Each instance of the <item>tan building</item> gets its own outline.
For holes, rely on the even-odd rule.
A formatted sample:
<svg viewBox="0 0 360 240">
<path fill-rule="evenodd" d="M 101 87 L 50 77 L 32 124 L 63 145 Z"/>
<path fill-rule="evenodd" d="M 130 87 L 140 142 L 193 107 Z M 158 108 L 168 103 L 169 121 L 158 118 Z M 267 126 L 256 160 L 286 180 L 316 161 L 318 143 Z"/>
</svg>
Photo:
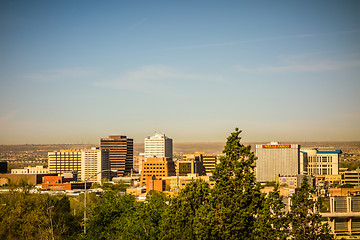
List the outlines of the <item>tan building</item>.
<svg viewBox="0 0 360 240">
<path fill-rule="evenodd" d="M 43 180 L 43 177 L 48 176 L 55 176 L 58 174 L 54 173 L 45 173 L 41 174 L 0 174 L 0 186 L 4 185 L 5 184 L 9 184 L 10 182 L 15 184 L 19 184 L 21 182 L 19 181 L 24 181 L 28 183 L 29 184 L 34 185 L 41 184 Z"/>
<path fill-rule="evenodd" d="M 307 178 L 310 186 L 314 186 L 315 184 L 314 178 L 311 176 L 300 174 L 296 174 L 298 175 L 279 175 L 276 177 L 276 181 L 280 186 L 281 187 L 286 187 L 295 188 L 300 187 L 302 183 L 304 178 Z"/>
<path fill-rule="evenodd" d="M 306 160 L 303 161 L 307 163 L 307 173 L 310 175 L 338 175 L 339 173 L 339 155 L 341 152 L 341 150 L 327 150 L 321 151 L 316 148 L 302 148 L 300 153 L 306 153 Z M 302 157 L 305 158 L 305 156 Z"/>
<path fill-rule="evenodd" d="M 330 212 L 326 212 L 320 213 L 323 217 L 328 219 L 328 222 L 331 228 L 331 232 L 335 237 L 337 239 L 357 239 L 360 235 L 360 197 L 356 196 L 357 197 L 330 197 Z"/>
<path fill-rule="evenodd" d="M 153 177 L 153 176 L 157 179 L 161 180 L 163 177 L 174 176 L 176 175 L 175 169 L 175 165 L 172 159 L 170 158 L 147 158 L 147 160 L 142 164 L 141 181 L 141 185 L 146 185 L 146 177 L 151 176 L 149 177 Z"/>
<path fill-rule="evenodd" d="M 269 144 L 256 145 L 256 155 L 258 159 L 256 161 L 256 173 L 257 181 L 262 182 L 266 182 L 275 181 L 278 174 L 283 175 L 295 175 L 300 174 L 300 145 L 296 144 L 280 144 L 277 142 L 273 142 Z"/>
<path fill-rule="evenodd" d="M 181 176 L 177 177 L 177 176 L 164 177 L 161 179 L 168 181 L 170 186 L 170 190 L 172 191 L 176 191 L 177 189 L 181 190 L 185 188 L 187 184 L 198 179 L 202 180 L 209 183 L 209 187 L 212 188 L 215 186 L 215 181 L 210 181 L 210 177 L 208 176 L 200 176 L 196 174 L 189 174 L 186 176 Z"/>
<path fill-rule="evenodd" d="M 350 184 L 358 187 L 359 189 L 360 187 L 360 170 L 353 170 L 351 171 L 343 171 L 340 173 L 342 176 L 341 183 L 344 184 Z"/>
<path fill-rule="evenodd" d="M 204 169 L 205 174 L 209 174 L 213 172 L 217 163 L 217 159 L 216 155 L 207 155 L 203 152 L 196 152 L 193 154 L 189 154 L 183 155 L 183 160 L 188 160 L 201 161 Z"/>
<path fill-rule="evenodd" d="M 55 173 L 62 174 L 68 172 L 77 172 L 78 176 L 78 178 L 81 178 L 81 150 L 76 149 L 72 149 L 70 150 L 63 150 L 51 152 L 48 153 L 48 168 L 50 173 Z"/>
<path fill-rule="evenodd" d="M 206 175 L 207 174 L 212 173 L 215 169 L 216 163 L 217 165 L 218 160 L 216 155 L 207 155 L 203 154 L 202 156 L 202 160 Z"/>
<path fill-rule="evenodd" d="M 332 184 L 341 184 L 343 176 L 340 174 L 336 175 L 316 175 L 316 185 L 319 186 L 325 186 L 327 184 L 331 185 Z"/>
<path fill-rule="evenodd" d="M 203 162 L 202 161 L 191 159 L 193 160 L 180 160 L 176 162 L 176 171 L 179 176 L 187 176 L 188 174 L 192 174 L 205 175 L 205 171 L 203 166 Z"/>
<path fill-rule="evenodd" d="M 133 162 L 133 168 L 135 172 L 140 173 L 141 173 L 142 168 L 142 164 L 145 159 L 145 154 L 143 153 L 138 154 L 140 155 L 134 155 Z"/>
<path fill-rule="evenodd" d="M 43 166 L 39 165 L 40 166 L 30 167 L 32 166 L 25 167 L 22 169 L 13 169 L 11 170 L 11 174 L 38 174 L 49 173 L 49 172 L 48 168 L 44 168 Z"/>
<path fill-rule="evenodd" d="M 133 139 L 128 138 L 125 136 L 118 135 L 114 135 L 107 138 L 101 138 L 100 143 L 100 149 L 109 149 L 109 155 L 111 170 L 117 170 L 117 177 L 122 177 L 126 175 L 130 175 L 133 168 Z"/>
<path fill-rule="evenodd" d="M 110 167 L 109 154 L 109 150 L 105 149 L 93 148 L 89 149 L 87 149 L 81 150 L 81 180 L 84 181 L 87 179 L 90 179 L 87 181 L 94 182 L 101 182 L 102 179 L 110 179 Z M 98 173 L 102 171 L 104 171 L 103 173 L 97 174 Z"/>
</svg>

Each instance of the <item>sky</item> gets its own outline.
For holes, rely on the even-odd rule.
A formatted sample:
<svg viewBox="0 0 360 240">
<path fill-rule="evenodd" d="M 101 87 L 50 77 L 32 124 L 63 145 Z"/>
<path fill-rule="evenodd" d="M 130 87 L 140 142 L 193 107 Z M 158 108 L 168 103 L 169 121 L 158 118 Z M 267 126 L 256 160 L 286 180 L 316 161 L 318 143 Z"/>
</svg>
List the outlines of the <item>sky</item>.
<svg viewBox="0 0 360 240">
<path fill-rule="evenodd" d="M 139 143 L 143 142 L 145 137 L 157 132 L 164 133 L 176 142 L 224 142 L 235 127 L 243 130 L 241 135 L 244 142 L 293 141 L 360 141 L 360 1 L 336 1 L 330 0 L 308 1 L 160 1 L 81 1 L 1 0 L 0 5 L 0 144 L 40 144 L 65 143 L 98 144 L 100 138 L 110 135 L 125 135 Z"/>
</svg>

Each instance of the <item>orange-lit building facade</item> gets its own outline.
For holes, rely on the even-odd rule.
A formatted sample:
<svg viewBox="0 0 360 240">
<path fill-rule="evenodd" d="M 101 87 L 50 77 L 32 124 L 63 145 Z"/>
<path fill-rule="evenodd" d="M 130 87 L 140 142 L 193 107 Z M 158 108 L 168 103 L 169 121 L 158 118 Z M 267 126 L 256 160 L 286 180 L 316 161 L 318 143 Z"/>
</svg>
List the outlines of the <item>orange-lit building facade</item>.
<svg viewBox="0 0 360 240">
<path fill-rule="evenodd" d="M 146 178 L 149 177 L 154 177 L 159 180 L 163 179 L 162 178 L 162 177 L 175 176 L 176 174 L 175 169 L 175 165 L 172 159 L 170 158 L 147 158 L 147 160 L 143 162 L 142 166 L 141 179 L 141 185 L 146 185 Z"/>
</svg>

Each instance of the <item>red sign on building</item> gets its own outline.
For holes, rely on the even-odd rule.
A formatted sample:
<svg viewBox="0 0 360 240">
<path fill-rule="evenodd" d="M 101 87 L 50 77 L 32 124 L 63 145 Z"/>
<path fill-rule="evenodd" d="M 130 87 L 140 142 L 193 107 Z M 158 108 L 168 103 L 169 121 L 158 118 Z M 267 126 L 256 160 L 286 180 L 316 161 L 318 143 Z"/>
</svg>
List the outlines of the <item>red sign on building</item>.
<svg viewBox="0 0 360 240">
<path fill-rule="evenodd" d="M 262 148 L 291 148 L 291 145 L 286 145 L 279 144 L 275 145 L 262 145 Z"/>
</svg>

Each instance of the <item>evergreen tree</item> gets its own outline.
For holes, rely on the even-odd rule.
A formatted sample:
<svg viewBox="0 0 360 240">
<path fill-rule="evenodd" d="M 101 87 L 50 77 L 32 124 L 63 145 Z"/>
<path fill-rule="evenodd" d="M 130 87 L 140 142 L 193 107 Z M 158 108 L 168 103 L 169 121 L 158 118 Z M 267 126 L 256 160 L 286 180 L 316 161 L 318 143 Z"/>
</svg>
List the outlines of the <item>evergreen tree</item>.
<svg viewBox="0 0 360 240">
<path fill-rule="evenodd" d="M 256 220 L 255 226 L 254 237 L 256 239 L 286 239 L 288 235 L 288 227 L 289 225 L 287 216 L 285 210 L 285 205 L 283 201 L 283 197 L 280 194 L 279 189 L 279 185 L 275 185 L 274 190 L 269 193 L 263 200 L 262 206 L 258 213 Z"/>
<path fill-rule="evenodd" d="M 309 184 L 307 178 L 304 178 L 300 188 L 298 188 L 295 194 L 291 198 L 291 205 L 289 214 L 290 224 L 290 235 L 292 239 L 302 240 L 329 239 L 333 239 L 332 235 L 329 234 L 330 230 L 328 224 L 323 224 L 321 216 L 319 213 L 322 203 L 321 199 L 316 199 L 311 196 L 314 192 L 313 188 Z"/>
<path fill-rule="evenodd" d="M 190 239 L 196 239 L 196 235 L 194 231 L 194 220 L 196 213 L 200 206 L 204 205 L 206 203 L 209 192 L 209 184 L 201 180 L 197 180 L 187 184 L 185 188 L 181 191 L 177 197 L 172 198 L 169 206 L 164 213 L 164 214 L 161 226 L 161 239 Z"/>
<path fill-rule="evenodd" d="M 234 132 L 228 137 L 223 153 L 225 153 L 225 157 L 222 157 L 214 172 L 214 177 L 216 180 L 216 184 L 209 198 L 209 203 L 202 206 L 197 213 L 195 227 L 195 231 L 199 238 L 206 239 L 249 239 L 253 237 L 255 219 L 261 203 L 260 184 L 256 182 L 254 171 L 255 156 L 250 146 L 245 146 L 240 143 L 240 131 L 237 127 Z"/>
</svg>

